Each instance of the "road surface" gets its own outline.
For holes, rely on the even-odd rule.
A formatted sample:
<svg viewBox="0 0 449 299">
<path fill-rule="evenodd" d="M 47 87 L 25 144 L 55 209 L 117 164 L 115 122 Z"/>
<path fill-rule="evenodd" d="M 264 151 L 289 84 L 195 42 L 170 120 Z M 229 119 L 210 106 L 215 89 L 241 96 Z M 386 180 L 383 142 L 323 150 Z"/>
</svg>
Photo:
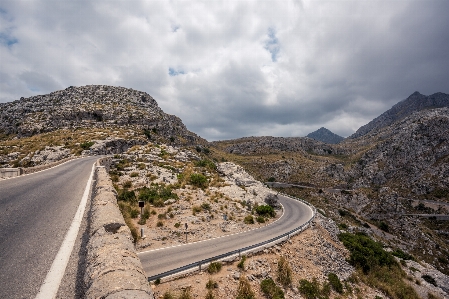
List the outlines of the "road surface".
<svg viewBox="0 0 449 299">
<path fill-rule="evenodd" d="M 0 181 L 0 298 L 34 298 L 37 294 L 57 253 L 78 208 L 94 163 L 99 157 L 89 157 L 71 161 L 51 169 L 28 175 Z"/>
<path fill-rule="evenodd" d="M 205 241 L 157 250 L 147 251 L 138 253 L 147 276 L 147 278 L 177 268 L 241 248 L 262 242 L 271 239 L 296 228 L 305 223 L 312 217 L 313 213 L 310 207 L 299 201 L 288 198 L 284 196 L 278 195 L 279 201 L 284 207 L 284 215 L 277 221 L 267 226 L 258 229 L 242 233 Z"/>
</svg>

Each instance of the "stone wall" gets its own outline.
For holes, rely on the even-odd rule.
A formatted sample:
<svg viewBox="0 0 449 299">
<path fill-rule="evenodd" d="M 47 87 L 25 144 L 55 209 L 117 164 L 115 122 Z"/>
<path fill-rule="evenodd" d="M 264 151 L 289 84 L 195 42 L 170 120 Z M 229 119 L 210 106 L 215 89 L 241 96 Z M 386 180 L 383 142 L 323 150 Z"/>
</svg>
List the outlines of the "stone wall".
<svg viewBox="0 0 449 299">
<path fill-rule="evenodd" d="M 92 194 L 93 198 L 91 208 L 90 238 L 87 247 L 87 265 L 84 279 L 86 287 L 86 298 L 103 298 L 107 299 L 118 298 L 133 298 L 154 299 L 153 294 L 142 266 L 134 248 L 131 233 L 125 222 L 117 204 L 116 192 L 108 175 L 106 168 L 110 162 L 110 158 L 102 158 L 97 162 L 103 164 L 97 166 L 95 172 L 95 184 Z"/>
</svg>

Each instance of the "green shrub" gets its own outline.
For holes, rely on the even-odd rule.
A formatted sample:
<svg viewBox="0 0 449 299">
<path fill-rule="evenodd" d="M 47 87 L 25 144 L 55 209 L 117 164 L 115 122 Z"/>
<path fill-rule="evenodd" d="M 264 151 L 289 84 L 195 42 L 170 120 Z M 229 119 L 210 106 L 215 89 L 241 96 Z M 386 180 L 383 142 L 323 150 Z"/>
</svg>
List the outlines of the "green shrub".
<svg viewBox="0 0 449 299">
<path fill-rule="evenodd" d="M 261 216 L 266 216 L 275 217 L 276 213 L 272 207 L 268 205 L 260 205 L 255 208 L 256 213 Z"/>
<path fill-rule="evenodd" d="M 213 280 L 210 277 L 208 281 L 206 284 L 206 288 L 210 290 L 213 289 L 218 288 L 218 283 Z"/>
<path fill-rule="evenodd" d="M 288 262 L 283 256 L 281 256 L 278 261 L 277 277 L 277 281 L 283 285 L 283 286 L 287 286 L 291 285 L 292 279 L 292 271 Z"/>
<path fill-rule="evenodd" d="M 132 182 L 131 181 L 127 181 L 123 183 L 123 188 L 127 189 L 132 187 Z"/>
<path fill-rule="evenodd" d="M 215 170 L 217 167 L 214 162 L 208 159 L 202 159 L 204 160 L 200 160 L 195 163 L 195 166 L 199 167 L 203 167 L 207 168 L 211 170 Z"/>
<path fill-rule="evenodd" d="M 261 281 L 260 286 L 262 291 L 268 298 L 273 299 L 284 299 L 284 293 L 282 289 L 276 285 L 274 281 L 270 278 Z"/>
<path fill-rule="evenodd" d="M 257 216 L 256 221 L 259 223 L 265 223 L 265 218 L 262 216 Z"/>
<path fill-rule="evenodd" d="M 237 265 L 237 267 L 243 270 L 244 270 L 244 264 L 247 258 L 246 254 L 245 256 L 244 254 L 241 258 L 241 260 Z"/>
<path fill-rule="evenodd" d="M 200 187 L 200 188 L 207 187 L 207 183 L 208 183 L 207 177 L 201 174 L 195 173 L 194 173 L 190 175 L 190 183 L 195 186 Z"/>
<path fill-rule="evenodd" d="M 319 297 L 320 295 L 320 285 L 316 278 L 313 278 L 312 282 L 307 281 L 309 280 L 304 279 L 300 280 L 299 283 L 299 287 L 298 289 L 302 296 L 303 296 L 307 299 L 315 299 Z"/>
<path fill-rule="evenodd" d="M 193 206 L 192 209 L 192 214 L 195 215 L 197 214 L 195 213 L 199 213 L 202 212 L 202 208 L 199 206 Z"/>
<path fill-rule="evenodd" d="M 328 280 L 332 288 L 337 292 L 341 294 L 342 292 L 343 294 L 343 286 L 340 280 L 336 274 L 334 273 L 329 273 L 328 276 Z"/>
<path fill-rule="evenodd" d="M 143 201 L 148 202 L 158 207 L 160 207 L 164 206 L 164 202 L 169 199 L 178 199 L 178 197 L 174 192 L 173 194 L 172 189 L 170 186 L 157 185 L 152 185 L 150 188 L 146 187 L 141 188 L 139 191 L 138 199 Z"/>
<path fill-rule="evenodd" d="M 178 222 L 174 224 L 175 228 L 178 228 L 182 225 Z"/>
<path fill-rule="evenodd" d="M 138 177 L 139 173 L 137 172 L 132 172 L 130 175 L 130 177 Z"/>
<path fill-rule="evenodd" d="M 252 291 L 251 286 L 249 282 L 246 278 L 246 277 L 242 275 L 240 278 L 238 287 L 237 291 L 237 295 L 236 299 L 255 299 L 255 293 Z"/>
<path fill-rule="evenodd" d="M 134 191 L 132 191 L 124 189 L 119 189 L 118 191 L 118 195 L 117 199 L 120 200 L 131 202 L 132 202 L 136 201 L 136 197 Z"/>
<path fill-rule="evenodd" d="M 88 141 L 85 142 L 80 144 L 80 146 L 83 150 L 87 150 L 91 148 L 90 147 L 95 143 L 93 142 L 86 142 Z"/>
<path fill-rule="evenodd" d="M 161 221 L 158 221 L 156 225 L 158 227 L 163 227 L 164 225 L 165 224 Z"/>
<path fill-rule="evenodd" d="M 350 251 L 351 255 L 349 260 L 352 265 L 361 268 L 365 274 L 369 272 L 372 268 L 378 266 L 388 266 L 395 265 L 396 263 L 392 255 L 384 250 L 383 249 L 381 244 L 372 240 L 366 235 L 362 233 L 353 234 L 347 233 L 342 233 L 338 235 L 341 242 L 342 241 L 345 247 Z"/>
<path fill-rule="evenodd" d="M 139 215 L 139 210 L 135 209 L 132 209 L 130 212 L 131 219 L 132 218 L 137 218 Z"/>
<path fill-rule="evenodd" d="M 399 249 L 394 250 L 396 251 L 391 252 L 393 256 L 395 256 L 404 260 L 415 260 L 413 256 L 407 253 L 406 253 Z"/>
<path fill-rule="evenodd" d="M 222 266 L 222 263 L 220 262 L 211 262 L 208 267 L 207 270 L 207 272 L 211 274 L 216 273 L 217 273 L 221 270 Z"/>
<path fill-rule="evenodd" d="M 247 224 L 253 224 L 255 223 L 254 220 L 253 216 L 251 215 L 247 215 L 244 219 L 244 223 Z"/>
<path fill-rule="evenodd" d="M 205 297 L 205 299 L 213 299 L 215 298 L 211 289 L 209 289 Z"/>
<path fill-rule="evenodd" d="M 389 232 L 389 228 L 388 224 L 382 221 L 381 223 L 380 221 L 379 227 L 380 229 L 386 232 Z"/>
<path fill-rule="evenodd" d="M 273 177 L 270 177 L 270 179 L 269 177 L 267 181 L 270 182 L 274 182 L 277 180 Z"/>
</svg>

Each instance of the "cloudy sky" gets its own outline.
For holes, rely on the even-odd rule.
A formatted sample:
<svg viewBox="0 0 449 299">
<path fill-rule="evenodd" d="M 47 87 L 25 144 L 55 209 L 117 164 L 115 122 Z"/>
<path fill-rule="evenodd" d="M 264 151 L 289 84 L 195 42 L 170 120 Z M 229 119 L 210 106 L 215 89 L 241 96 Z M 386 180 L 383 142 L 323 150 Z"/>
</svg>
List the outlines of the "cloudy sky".
<svg viewBox="0 0 449 299">
<path fill-rule="evenodd" d="M 303 136 L 323 126 L 340 135 L 347 136 L 415 91 L 428 95 L 438 92 L 449 93 L 449 0 L 376 1 L 262 0 L 150 1 L 0 0 L 0 103 L 75 86 L 103 84 L 127 87 L 147 92 L 154 97 L 165 112 L 179 116 L 190 130 L 211 141 L 248 136 Z"/>
</svg>

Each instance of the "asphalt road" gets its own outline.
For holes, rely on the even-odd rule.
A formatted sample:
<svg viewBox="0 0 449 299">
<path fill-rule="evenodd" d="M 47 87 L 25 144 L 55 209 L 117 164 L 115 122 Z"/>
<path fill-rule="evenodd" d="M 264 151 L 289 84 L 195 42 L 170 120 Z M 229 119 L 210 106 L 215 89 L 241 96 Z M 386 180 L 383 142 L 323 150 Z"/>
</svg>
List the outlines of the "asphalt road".
<svg viewBox="0 0 449 299">
<path fill-rule="evenodd" d="M 313 215 L 311 208 L 301 202 L 279 195 L 279 201 L 284 207 L 284 214 L 279 220 L 267 226 L 254 230 L 242 233 L 205 241 L 157 250 L 142 252 L 138 254 L 148 278 L 152 276 L 193 263 L 241 248 L 269 240 L 275 237 L 292 230 L 307 222 Z"/>
<path fill-rule="evenodd" d="M 0 298 L 34 298 L 43 282 L 58 251 L 77 210 L 94 163 L 99 157 L 90 157 L 71 161 L 54 168 L 37 173 L 6 180 L 0 180 Z"/>
</svg>

